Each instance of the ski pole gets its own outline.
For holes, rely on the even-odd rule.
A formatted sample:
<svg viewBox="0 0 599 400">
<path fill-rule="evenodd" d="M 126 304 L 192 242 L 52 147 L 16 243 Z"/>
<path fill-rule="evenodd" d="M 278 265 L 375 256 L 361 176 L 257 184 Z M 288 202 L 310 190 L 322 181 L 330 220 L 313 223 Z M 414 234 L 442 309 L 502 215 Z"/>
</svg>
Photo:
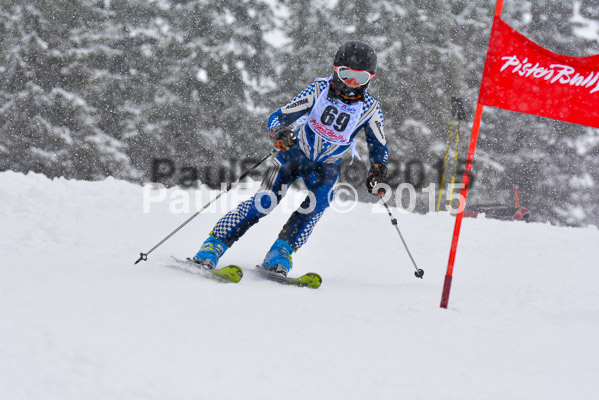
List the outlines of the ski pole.
<svg viewBox="0 0 599 400">
<path fill-rule="evenodd" d="M 457 116 L 458 123 L 455 147 L 455 152 L 452 176 L 450 199 L 453 194 L 453 189 L 455 181 L 455 175 L 457 164 L 460 127 L 460 122 L 466 119 L 462 98 L 452 97 L 451 98 L 451 115 L 449 133 L 447 140 L 441 179 L 439 191 L 439 195 L 436 210 L 438 212 L 440 211 L 443 194 L 443 190 L 445 183 L 448 160 L 449 152 L 453 134 L 454 120 Z"/>
<path fill-rule="evenodd" d="M 415 268 L 415 277 L 422 279 L 424 274 L 423 270 L 417 267 L 416 263 L 402 235 L 397 223 L 397 219 L 393 216 L 390 209 L 385 200 L 382 197 L 381 200 L 385 207 L 389 216 L 390 216 L 392 225 L 394 225 L 406 250 Z"/>
<path fill-rule="evenodd" d="M 458 123 L 456 135 L 455 152 L 451 183 L 450 194 L 449 196 L 450 202 L 453 197 L 457 166 L 459 153 L 458 155 L 460 136 L 460 129 L 461 121 L 466 121 L 466 115 L 462 103 L 462 99 L 453 97 L 452 100 L 454 103 L 454 108 L 453 112 L 457 115 Z"/>
<path fill-rule="evenodd" d="M 437 205 L 436 210 L 438 212 L 440 211 L 443 194 L 443 187 L 445 183 L 446 172 L 448 160 L 450 146 L 453 133 L 454 116 L 453 107 L 452 110 L 450 124 L 449 133 L 446 144 L 446 149 L 444 159 L 442 174 L 440 185 Z"/>
<path fill-rule="evenodd" d="M 143 260 L 146 261 L 149 254 L 165 242 L 187 224 L 217 200 L 223 195 L 227 193 L 232 188 L 233 184 L 236 184 L 240 182 L 269 158 L 277 152 L 275 148 L 265 156 L 259 161 L 250 168 L 243 173 L 237 180 L 232 183 L 228 181 L 226 188 L 223 190 L 215 197 L 211 200 L 179 226 L 163 239 L 148 251 L 145 253 L 140 253 L 140 258 L 133 264 L 136 264 Z"/>
<path fill-rule="evenodd" d="M 454 157 L 454 161 L 452 173 L 450 189 L 449 196 L 450 202 L 453 197 L 455 183 L 457 167 L 458 159 L 459 155 L 458 151 L 459 147 L 460 133 L 460 122 L 462 121 L 458 121 L 458 126 L 456 134 L 455 152 Z"/>
</svg>

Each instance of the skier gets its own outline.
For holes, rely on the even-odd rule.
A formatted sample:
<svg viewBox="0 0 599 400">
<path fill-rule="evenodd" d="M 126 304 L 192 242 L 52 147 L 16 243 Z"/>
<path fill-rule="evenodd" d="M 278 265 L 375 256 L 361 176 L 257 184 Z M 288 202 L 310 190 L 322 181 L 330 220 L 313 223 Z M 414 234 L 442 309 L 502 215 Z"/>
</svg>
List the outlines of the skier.
<svg viewBox="0 0 599 400">
<path fill-rule="evenodd" d="M 264 259 L 261 268 L 286 276 L 292 267 L 292 255 L 306 242 L 314 227 L 333 198 L 335 186 L 339 177 L 342 157 L 350 148 L 353 155 L 357 154 L 354 139 L 360 130 L 364 129 L 369 152 L 371 166 L 366 181 L 367 190 L 375 196 L 384 196 L 384 189 L 372 190 L 378 183 L 386 183 L 388 151 L 383 130 L 384 121 L 379 102 L 366 91 L 369 83 L 376 73 L 377 59 L 375 51 L 369 44 L 359 41 L 349 41 L 342 45 L 335 54 L 333 65 L 333 74 L 327 78 L 318 78 L 285 106 L 272 114 L 269 119 L 269 130 L 273 145 L 278 151 L 255 197 L 242 203 L 219 220 L 193 260 L 205 269 L 214 269 L 223 253 L 251 227 L 276 206 L 284 195 L 286 188 L 296 180 L 302 177 L 310 193 L 299 208 L 292 214 Z M 289 127 L 296 122 L 297 134 Z"/>
</svg>

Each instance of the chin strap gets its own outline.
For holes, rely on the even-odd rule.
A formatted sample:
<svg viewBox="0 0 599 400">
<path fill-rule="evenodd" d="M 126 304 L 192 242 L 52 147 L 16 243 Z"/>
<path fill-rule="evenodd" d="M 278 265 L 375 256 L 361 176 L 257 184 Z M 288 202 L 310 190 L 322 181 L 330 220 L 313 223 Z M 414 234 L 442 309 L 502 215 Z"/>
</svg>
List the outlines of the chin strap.
<svg viewBox="0 0 599 400">
<path fill-rule="evenodd" d="M 345 99 L 350 100 L 358 100 L 364 97 L 363 94 L 358 96 L 347 96 L 343 94 L 335 88 L 335 86 L 333 82 L 331 82 L 331 87 L 335 93 L 337 95 Z"/>
<path fill-rule="evenodd" d="M 353 97 L 344 95 L 340 93 L 337 94 L 345 99 L 352 100 L 358 100 L 364 97 L 363 96 L 363 95 Z"/>
</svg>

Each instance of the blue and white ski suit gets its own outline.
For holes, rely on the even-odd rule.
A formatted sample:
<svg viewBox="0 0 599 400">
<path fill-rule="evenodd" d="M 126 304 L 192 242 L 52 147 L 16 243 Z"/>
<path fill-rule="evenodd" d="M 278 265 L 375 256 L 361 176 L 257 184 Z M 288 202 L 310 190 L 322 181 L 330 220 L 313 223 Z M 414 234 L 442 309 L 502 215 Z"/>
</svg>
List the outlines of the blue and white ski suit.
<svg viewBox="0 0 599 400">
<path fill-rule="evenodd" d="M 244 202 L 220 219 L 213 229 L 212 235 L 224 242 L 229 247 L 262 217 L 274 208 L 273 201 L 279 202 L 285 194 L 284 190 L 296 180 L 302 178 L 307 188 L 313 194 L 306 197 L 300 208 L 292 215 L 278 236 L 297 250 L 305 243 L 319 219 L 334 197 L 334 189 L 339 177 L 342 157 L 349 150 L 354 151 L 354 139 L 360 130 L 364 129 L 370 157 L 370 164 L 387 164 L 388 152 L 383 129 L 384 119 L 378 100 L 366 92 L 363 101 L 347 105 L 338 100 L 327 97 L 332 77 L 317 79 L 286 105 L 272 114 L 269 119 L 269 130 L 278 125 L 291 126 L 296 120 L 299 127 L 297 145 L 285 152 L 280 151 L 276 154 L 259 190 L 253 198 Z"/>
</svg>

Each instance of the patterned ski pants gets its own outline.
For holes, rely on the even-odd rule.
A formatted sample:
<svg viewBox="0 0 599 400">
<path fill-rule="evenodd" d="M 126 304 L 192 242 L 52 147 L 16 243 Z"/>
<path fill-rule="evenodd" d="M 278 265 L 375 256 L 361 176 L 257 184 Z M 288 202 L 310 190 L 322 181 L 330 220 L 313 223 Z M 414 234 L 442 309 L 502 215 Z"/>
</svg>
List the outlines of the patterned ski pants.
<svg viewBox="0 0 599 400">
<path fill-rule="evenodd" d="M 306 242 L 314 227 L 334 197 L 334 188 L 340 174 L 340 163 L 319 163 L 309 160 L 299 149 L 295 148 L 285 152 L 279 152 L 273 160 L 271 165 L 258 192 L 250 199 L 242 203 L 219 220 L 213 229 L 212 234 L 229 246 L 239 239 L 247 230 L 276 207 L 285 194 L 285 189 L 299 178 L 303 179 L 307 189 L 311 192 L 302 203 L 299 209 L 292 214 L 280 233 L 279 237 L 289 243 L 297 250 Z"/>
</svg>

